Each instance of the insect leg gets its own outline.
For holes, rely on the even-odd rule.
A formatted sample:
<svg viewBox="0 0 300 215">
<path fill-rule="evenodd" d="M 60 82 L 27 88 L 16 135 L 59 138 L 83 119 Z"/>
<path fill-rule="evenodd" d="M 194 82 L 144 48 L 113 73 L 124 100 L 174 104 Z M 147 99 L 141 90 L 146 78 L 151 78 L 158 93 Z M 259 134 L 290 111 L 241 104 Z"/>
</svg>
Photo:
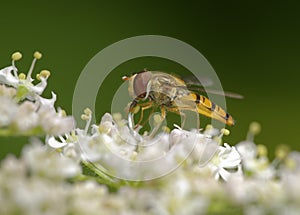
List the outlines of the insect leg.
<svg viewBox="0 0 300 215">
<path fill-rule="evenodd" d="M 186 120 L 186 114 L 183 112 L 179 112 L 182 118 L 181 127 L 181 128 L 185 128 L 184 127 Z"/>
<path fill-rule="evenodd" d="M 157 132 L 161 126 L 161 125 L 166 117 L 166 110 L 164 106 L 161 106 L 161 117 L 162 117 L 158 123 L 157 121 L 157 123 L 153 129 L 149 136 L 152 138 Z"/>
<path fill-rule="evenodd" d="M 169 107 L 168 106 L 167 111 L 175 113 L 181 116 L 182 118 L 181 124 L 181 128 L 183 128 L 185 124 L 186 120 L 186 114 L 178 109 L 178 107 Z"/>
<path fill-rule="evenodd" d="M 198 113 L 199 112 L 196 112 L 197 118 L 197 130 L 201 129 L 200 128 L 200 117 Z"/>
<path fill-rule="evenodd" d="M 145 121 L 141 124 L 142 128 L 146 123 L 147 122 L 148 122 L 150 118 L 154 112 L 154 111 L 156 108 L 157 107 L 152 107 L 152 109 L 148 116 L 146 120 L 143 120 Z"/>
<path fill-rule="evenodd" d="M 181 128 L 184 128 L 186 121 L 186 114 L 178 109 L 178 107 L 169 107 L 168 106 L 167 111 L 172 112 L 178 114 L 182 117 Z M 196 114 L 197 125 L 197 129 L 200 129 L 200 118 L 198 113 L 197 110 L 193 110 Z M 179 109 L 186 110 L 191 110 L 188 108 L 181 108 Z"/>
<path fill-rule="evenodd" d="M 198 131 L 200 128 L 200 118 L 198 113 L 196 109 L 195 111 L 192 112 L 195 112 L 196 116 L 196 126 L 198 127 L 196 127 Z M 182 117 L 183 119 L 181 124 L 181 128 L 183 129 L 186 121 L 186 115 L 185 113 L 180 111 L 179 113 Z"/>
<path fill-rule="evenodd" d="M 139 125 L 140 126 L 143 119 L 144 113 L 144 111 L 154 106 L 151 104 L 154 102 L 150 101 L 145 103 L 139 104 L 139 105 L 141 108 L 141 113 L 139 119 L 139 120 L 135 126 L 134 128 L 136 129 Z"/>
</svg>

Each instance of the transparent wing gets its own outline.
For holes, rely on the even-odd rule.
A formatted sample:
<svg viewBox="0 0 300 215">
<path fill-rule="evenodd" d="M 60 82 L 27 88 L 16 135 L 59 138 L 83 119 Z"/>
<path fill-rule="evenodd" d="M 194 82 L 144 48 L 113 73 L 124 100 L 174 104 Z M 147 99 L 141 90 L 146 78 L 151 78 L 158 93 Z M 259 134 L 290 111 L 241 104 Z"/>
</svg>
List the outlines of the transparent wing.
<svg viewBox="0 0 300 215">
<path fill-rule="evenodd" d="M 198 78 L 194 76 L 189 76 L 182 79 L 185 81 L 188 90 L 198 93 L 201 92 L 209 93 L 217 95 L 229 97 L 229 98 L 242 99 L 244 98 L 244 96 L 237 93 L 226 91 L 222 91 L 206 88 L 213 86 L 213 82 L 210 78 L 201 76 Z"/>
<path fill-rule="evenodd" d="M 198 78 L 194 76 L 190 75 L 192 76 L 183 77 L 183 79 L 187 85 L 192 86 L 196 86 L 200 87 L 198 86 L 206 87 L 211 86 L 213 85 L 213 81 L 209 78 L 208 77 L 200 76 Z"/>
<path fill-rule="evenodd" d="M 156 89 L 156 91 L 162 91 L 162 90 L 167 93 L 168 95 L 171 90 L 174 87 L 182 90 L 177 92 L 178 93 L 183 95 L 184 94 L 189 91 L 192 91 L 196 93 L 204 92 L 205 93 L 209 93 L 217 95 L 229 97 L 230 98 L 241 99 L 245 98 L 241 95 L 233 92 L 225 92 L 213 89 L 206 88 L 213 85 L 213 81 L 209 78 L 201 76 L 198 78 L 194 76 L 189 76 L 181 78 L 177 76 L 161 72 L 152 72 L 155 74 L 153 79 L 153 83 L 159 82 L 158 86 L 160 90 Z M 156 87 L 156 84 L 152 85 Z"/>
<path fill-rule="evenodd" d="M 189 87 L 191 86 L 187 86 L 187 87 L 190 91 L 197 92 L 202 92 L 209 93 L 217 95 L 229 97 L 229 98 L 242 99 L 244 98 L 244 96 L 237 93 L 226 91 L 222 91 L 211 89 L 207 89 L 200 86 L 196 87 L 196 86 Z"/>
</svg>

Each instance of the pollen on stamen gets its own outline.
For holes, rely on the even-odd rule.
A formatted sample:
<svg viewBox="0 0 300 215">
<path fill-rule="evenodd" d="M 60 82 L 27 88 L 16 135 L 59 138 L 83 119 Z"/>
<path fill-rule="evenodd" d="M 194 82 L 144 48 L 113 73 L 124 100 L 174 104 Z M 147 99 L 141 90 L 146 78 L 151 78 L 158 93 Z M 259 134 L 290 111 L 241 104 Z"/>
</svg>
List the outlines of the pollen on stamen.
<svg viewBox="0 0 300 215">
<path fill-rule="evenodd" d="M 16 52 L 14 53 L 13 53 L 11 57 L 13 61 L 17 61 L 21 59 L 22 58 L 22 54 L 20 52 Z"/>
<path fill-rule="evenodd" d="M 221 131 L 222 134 L 226 136 L 227 136 L 231 133 L 230 132 L 228 129 L 222 128 Z"/>
<path fill-rule="evenodd" d="M 47 79 L 51 74 L 50 71 L 46 70 L 42 70 L 39 74 L 36 75 L 37 80 L 39 80 L 40 82 L 41 78 L 42 77 Z"/>
<path fill-rule="evenodd" d="M 89 108 L 85 108 L 87 109 L 84 109 L 84 114 L 89 115 L 93 114 L 92 113 L 92 112 Z"/>
<path fill-rule="evenodd" d="M 276 158 L 281 159 L 279 160 L 284 160 L 286 158 L 290 151 L 290 148 L 286 145 L 282 144 L 280 145 L 276 148 L 275 153 Z"/>
<path fill-rule="evenodd" d="M 288 158 L 287 160 L 286 158 L 284 162 L 288 169 L 293 170 L 295 169 L 297 165 L 295 160 Z"/>
<path fill-rule="evenodd" d="M 266 146 L 261 144 L 260 144 L 258 145 L 257 146 L 257 152 L 259 157 L 266 157 L 268 155 L 268 151 Z"/>
<path fill-rule="evenodd" d="M 81 119 L 86 121 L 90 119 L 90 116 L 85 114 L 82 114 L 81 117 Z"/>
<path fill-rule="evenodd" d="M 67 115 L 66 111 L 62 109 L 60 110 L 60 114 L 62 117 L 66 117 Z"/>
<path fill-rule="evenodd" d="M 27 81 L 33 82 L 32 81 L 34 80 L 30 77 L 32 77 L 32 74 L 36 61 L 42 57 L 42 54 L 41 53 L 36 51 L 33 55 L 34 58 L 32 62 L 28 72 L 27 75 L 27 79 L 26 77 Z M 38 76 L 40 78 L 41 76 L 42 75 Z"/>
<path fill-rule="evenodd" d="M 112 116 L 115 121 L 121 121 L 122 117 L 123 116 L 119 113 L 114 113 Z"/>
<path fill-rule="evenodd" d="M 139 154 L 135 151 L 133 151 L 130 157 L 132 161 L 133 160 L 137 160 L 136 159 L 138 155 Z"/>
<path fill-rule="evenodd" d="M 165 126 L 163 126 L 162 129 L 162 131 L 166 133 L 170 133 L 170 131 L 171 131 L 169 127 Z"/>
<path fill-rule="evenodd" d="M 254 135 L 256 135 L 260 133 L 261 131 L 261 125 L 257 122 L 252 122 L 249 127 L 249 132 L 250 132 Z"/>
<path fill-rule="evenodd" d="M 26 75 L 24 73 L 20 73 L 18 76 L 20 80 L 25 80 L 26 79 Z"/>
<path fill-rule="evenodd" d="M 98 128 L 99 133 L 109 134 L 107 133 L 109 133 L 111 129 L 109 127 L 102 125 L 101 124 Z"/>
<path fill-rule="evenodd" d="M 35 59 L 41 59 L 42 58 L 42 54 L 40 52 L 36 51 L 36 53 L 35 51 L 33 55 Z"/>
</svg>

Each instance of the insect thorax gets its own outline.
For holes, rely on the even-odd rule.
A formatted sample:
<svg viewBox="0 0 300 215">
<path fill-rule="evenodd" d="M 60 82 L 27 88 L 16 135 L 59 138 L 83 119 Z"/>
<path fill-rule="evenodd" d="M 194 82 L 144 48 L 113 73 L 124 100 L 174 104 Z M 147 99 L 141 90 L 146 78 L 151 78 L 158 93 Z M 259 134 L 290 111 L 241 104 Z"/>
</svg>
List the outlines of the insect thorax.
<svg viewBox="0 0 300 215">
<path fill-rule="evenodd" d="M 156 104 L 160 106 L 160 105 L 169 106 L 171 105 L 174 99 L 170 97 L 170 96 L 166 94 L 161 92 L 151 91 L 149 95 L 150 99 Z"/>
</svg>

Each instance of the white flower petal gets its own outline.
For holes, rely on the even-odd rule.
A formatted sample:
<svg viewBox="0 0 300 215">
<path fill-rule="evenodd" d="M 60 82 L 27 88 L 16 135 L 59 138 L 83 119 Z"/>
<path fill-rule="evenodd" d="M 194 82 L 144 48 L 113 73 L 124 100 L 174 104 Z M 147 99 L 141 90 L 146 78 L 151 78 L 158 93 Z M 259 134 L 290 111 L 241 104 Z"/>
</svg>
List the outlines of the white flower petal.
<svg viewBox="0 0 300 215">
<path fill-rule="evenodd" d="M 10 66 L 0 70 L 0 81 L 1 83 L 16 87 L 18 85 L 19 81 L 19 79 L 12 75 L 11 72 L 14 70 L 16 70 L 16 68 L 12 66 Z"/>
<path fill-rule="evenodd" d="M 67 145 L 67 142 L 61 142 L 56 140 L 54 136 L 52 136 L 48 138 L 47 143 L 49 146 L 56 149 L 61 148 Z"/>
<path fill-rule="evenodd" d="M 54 108 L 54 105 L 56 101 L 57 97 L 55 93 L 53 92 L 51 92 L 52 96 L 52 98 L 51 99 L 47 99 L 42 97 L 38 95 L 36 95 L 35 100 L 36 98 L 36 102 L 37 100 L 40 104 L 41 105 L 44 107 Z"/>
<path fill-rule="evenodd" d="M 35 85 L 29 87 L 30 91 L 37 94 L 37 95 L 41 95 L 45 89 L 47 85 L 47 79 L 46 79 L 42 77 L 39 79 L 41 79 L 41 83 L 40 81 L 37 85 L 33 86 Z"/>
<path fill-rule="evenodd" d="M 237 151 L 240 153 L 244 161 L 245 160 L 252 159 L 256 157 L 257 155 L 257 145 L 256 147 L 255 143 L 248 141 L 243 141 L 239 143 L 236 146 Z"/>
</svg>

